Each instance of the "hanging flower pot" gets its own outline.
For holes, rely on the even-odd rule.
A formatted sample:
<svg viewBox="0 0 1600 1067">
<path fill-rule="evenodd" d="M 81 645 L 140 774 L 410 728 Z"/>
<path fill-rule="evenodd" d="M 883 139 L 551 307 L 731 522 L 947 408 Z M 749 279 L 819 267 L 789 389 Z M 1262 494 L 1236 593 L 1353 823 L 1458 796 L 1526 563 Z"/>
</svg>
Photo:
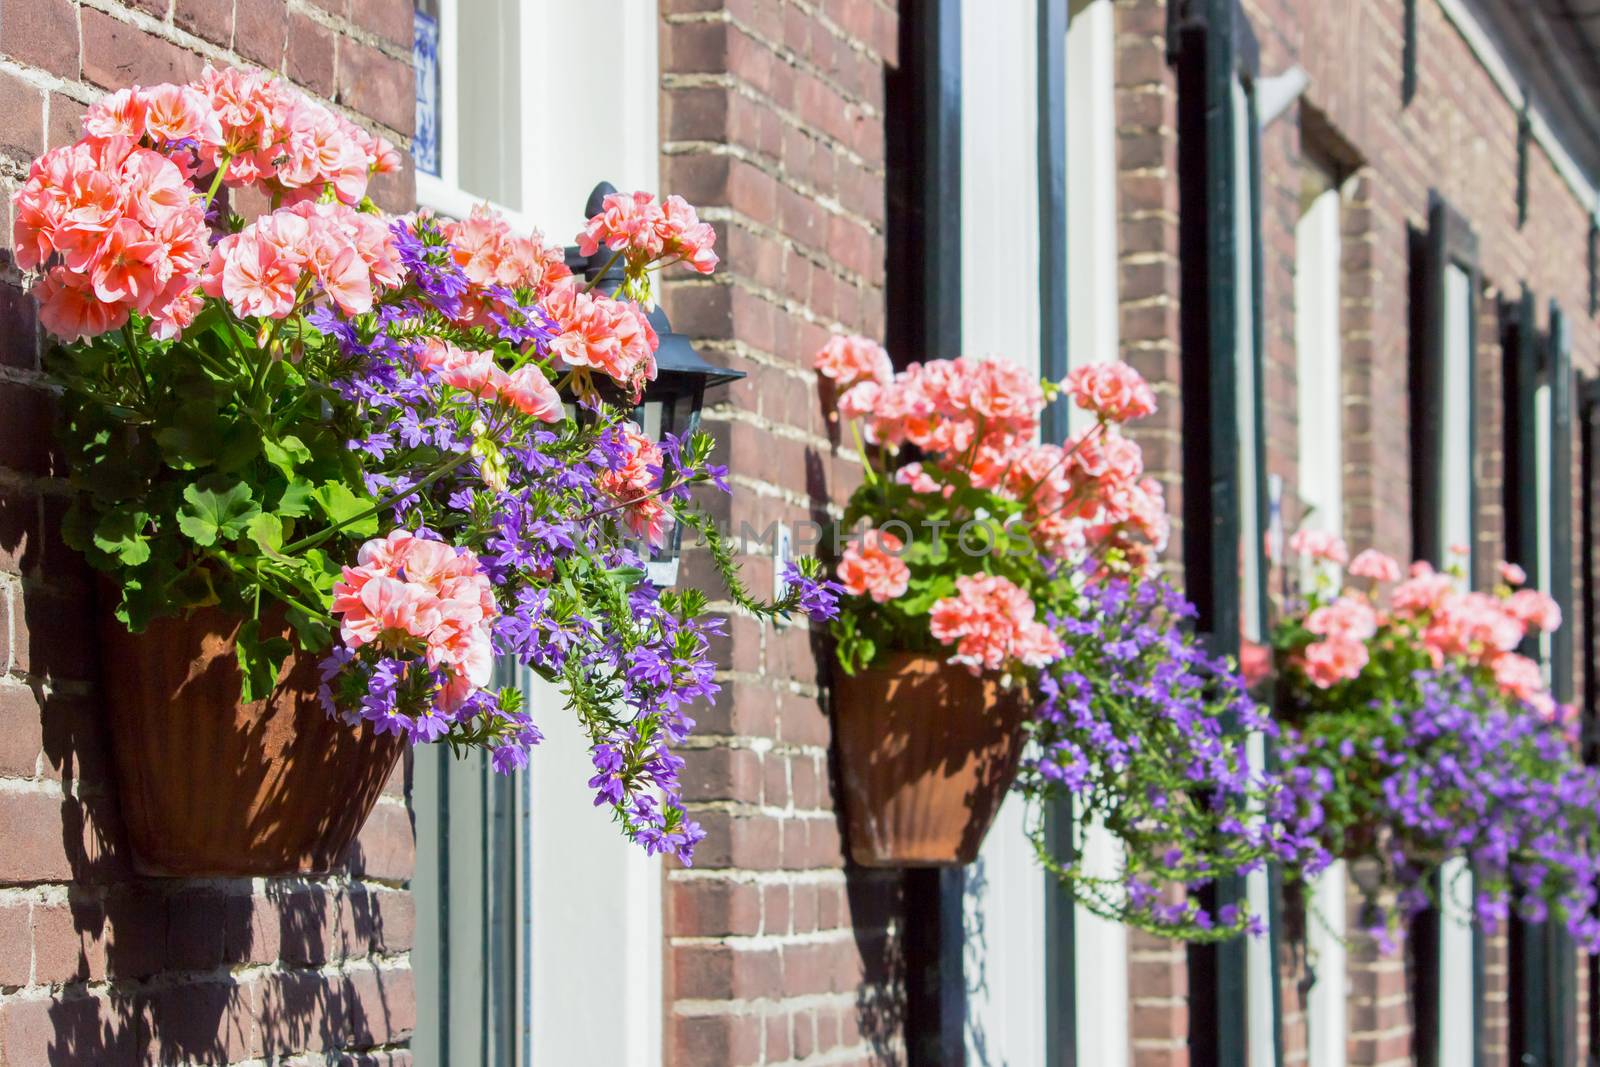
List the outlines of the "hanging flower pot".
<svg viewBox="0 0 1600 1067">
<path fill-rule="evenodd" d="M 884 657 L 882 664 L 836 680 L 834 718 L 852 858 L 860 865 L 878 867 L 916 867 L 962 865 L 972 862 L 1014 779 L 1021 749 L 1025 701 L 1021 692 L 1003 690 L 994 675 L 977 677 L 930 654 L 897 653 Z"/>
<path fill-rule="evenodd" d="M 354 727 L 328 715 L 317 698 L 317 655 L 298 653 L 289 656 L 267 698 L 243 703 L 235 640 L 241 621 L 213 608 L 156 620 L 141 634 L 130 633 L 109 613 L 101 629 L 103 672 L 123 817 L 139 872 L 159 876 L 262 876 L 323 873 L 339 865 L 367 819 L 403 748 L 400 734 L 379 735 L 369 722 Z"/>
</svg>

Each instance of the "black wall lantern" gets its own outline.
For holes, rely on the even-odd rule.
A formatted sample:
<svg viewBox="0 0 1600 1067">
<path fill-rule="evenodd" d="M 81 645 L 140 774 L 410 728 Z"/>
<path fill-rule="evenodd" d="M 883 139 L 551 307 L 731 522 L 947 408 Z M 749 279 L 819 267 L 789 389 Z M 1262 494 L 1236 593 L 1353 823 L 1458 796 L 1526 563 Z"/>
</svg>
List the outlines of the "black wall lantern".
<svg viewBox="0 0 1600 1067">
<path fill-rule="evenodd" d="M 698 427 L 706 390 L 744 378 L 746 373 L 716 366 L 699 355 L 687 337 L 672 330 L 665 312 L 658 302 L 646 315 L 660 342 L 656 352 L 657 378 L 647 384 L 633 417 L 648 438 L 659 443 L 667 433 L 683 439 Z M 625 280 L 621 261 L 610 264 L 613 254 L 602 245 L 592 256 L 583 256 L 574 245 L 565 249 L 567 267 L 593 284 L 596 291 L 614 296 Z M 660 587 L 676 584 L 682 529 L 675 523 L 665 542 L 648 564 L 651 580 Z M 602 211 L 604 198 L 618 190 L 608 182 L 600 182 L 590 194 L 585 209 L 586 220 Z M 605 397 L 612 402 L 626 402 L 619 392 Z"/>
</svg>

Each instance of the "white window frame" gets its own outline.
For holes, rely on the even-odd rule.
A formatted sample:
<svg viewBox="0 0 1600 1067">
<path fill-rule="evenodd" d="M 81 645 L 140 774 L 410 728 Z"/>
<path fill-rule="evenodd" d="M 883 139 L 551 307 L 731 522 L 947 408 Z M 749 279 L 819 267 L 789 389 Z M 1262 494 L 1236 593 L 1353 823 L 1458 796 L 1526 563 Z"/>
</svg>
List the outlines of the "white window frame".
<svg viewBox="0 0 1600 1067">
<path fill-rule="evenodd" d="M 519 234 L 539 229 L 554 241 L 569 242 L 582 222 L 582 212 L 590 187 L 599 180 L 609 180 L 625 191 L 634 188 L 658 191 L 661 135 L 659 112 L 658 10 L 653 0 L 518 0 L 519 84 L 506 90 L 518 98 L 518 130 L 521 152 L 519 208 L 493 203 L 462 188 L 458 114 L 465 103 L 459 91 L 459 5 L 470 0 L 439 0 L 440 175 L 416 172 L 418 205 L 462 219 L 479 203 L 489 202 Z M 549 145 L 581 144 L 584 159 L 549 158 Z M 591 119 L 598 114 L 614 116 L 615 136 L 595 136 Z M 602 29 L 611 50 L 599 60 L 591 44 Z M 561 107 L 539 107 L 537 101 L 561 100 Z"/>
<path fill-rule="evenodd" d="M 528 674 L 529 707 L 546 738 L 533 752 L 530 769 L 518 775 L 520 822 L 517 902 L 525 917 L 518 932 L 516 1065 L 524 1067 L 604 1062 L 622 1067 L 658 1067 L 662 1063 L 665 992 L 664 863 L 623 839 L 607 808 L 592 807 L 587 737 L 552 686 Z M 459 134 L 459 4 L 470 0 L 439 0 L 440 176 L 416 172 L 418 206 L 461 219 L 481 202 L 499 210 L 515 233 L 543 232 L 549 240 L 568 245 L 581 227 L 586 200 L 596 181 L 609 180 L 621 190 L 660 190 L 659 6 L 652 0 L 518 0 L 519 84 L 509 88 L 519 102 L 520 208 L 494 203 L 461 188 Z M 581 145 L 581 157 L 547 155 L 551 145 Z M 603 29 L 610 51 L 600 59 L 591 45 Z M 632 1020 L 626 1028 L 609 1025 L 618 1015 Z"/>
<path fill-rule="evenodd" d="M 1295 239 L 1295 333 L 1297 356 L 1297 452 L 1299 468 L 1298 497 L 1310 508 L 1300 528 L 1323 530 L 1343 537 L 1343 402 L 1341 337 L 1342 195 L 1334 175 L 1315 164 L 1307 166 Z M 1310 886 L 1306 936 L 1315 981 L 1307 997 L 1309 1067 L 1345 1067 L 1347 1060 L 1347 870 L 1341 859 L 1316 878 Z"/>
<path fill-rule="evenodd" d="M 1460 561 L 1470 585 L 1476 550 L 1473 535 L 1472 377 L 1475 298 L 1472 273 L 1453 261 L 1444 267 L 1443 387 L 1440 394 L 1442 437 L 1439 523 L 1441 550 L 1449 562 Z M 1466 858 L 1448 860 L 1441 869 L 1441 899 L 1439 903 L 1439 1064 L 1471 1063 L 1475 1028 L 1474 932 L 1472 926 L 1473 879 Z M 1451 546 L 1465 546 L 1466 558 L 1451 557 Z"/>
<path fill-rule="evenodd" d="M 1118 246 L 1115 10 L 1112 0 L 1071 0 L 1068 6 L 1066 69 L 1067 222 L 1068 360 L 1070 368 L 1119 358 L 1120 314 Z M 1131 991 L 1129 985 L 1128 928 L 1077 905 L 1073 918 L 1077 1062 L 1102 1067 L 1125 1067 L 1130 1061 Z M 1101 825 L 1083 827 L 1084 865 L 1091 874 L 1113 878 L 1122 865 L 1122 843 Z M 1069 408 L 1068 428 L 1079 433 L 1092 425 L 1094 416 L 1074 405 Z"/>
<path fill-rule="evenodd" d="M 992 0 L 961 0 L 960 81 L 964 114 L 984 116 L 984 120 L 961 123 L 961 226 L 963 248 L 980 248 L 1002 229 L 1013 236 L 1005 271 L 977 256 L 964 256 L 961 269 L 961 349 L 964 354 L 1007 359 L 1036 374 L 1041 370 L 1041 301 L 1015 279 L 1037 276 L 1040 260 L 1040 196 L 1035 176 L 1038 166 L 1037 12 L 1034 3 L 992 4 Z M 1013 793 L 1003 803 L 963 884 L 963 970 L 966 998 L 963 1039 L 969 1063 L 1028 1064 L 1044 1063 L 1047 1027 L 1045 922 L 1047 883 L 1025 831 L 1025 804 Z"/>
</svg>

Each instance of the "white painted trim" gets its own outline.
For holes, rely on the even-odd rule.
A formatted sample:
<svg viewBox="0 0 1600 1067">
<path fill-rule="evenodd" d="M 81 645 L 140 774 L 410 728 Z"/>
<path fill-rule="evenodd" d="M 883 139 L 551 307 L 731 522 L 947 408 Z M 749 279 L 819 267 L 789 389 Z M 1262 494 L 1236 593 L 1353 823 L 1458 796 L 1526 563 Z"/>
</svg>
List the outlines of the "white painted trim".
<svg viewBox="0 0 1600 1067">
<path fill-rule="evenodd" d="M 1471 452 L 1471 343 L 1475 302 L 1469 274 L 1453 263 L 1445 269 L 1444 383 L 1441 392 L 1443 439 L 1440 515 L 1443 546 L 1448 557 L 1450 545 L 1463 544 L 1470 550 L 1464 560 L 1453 556 L 1446 561 L 1463 563 L 1469 584 L 1473 573 L 1472 457 Z M 1475 1000 L 1472 926 L 1473 879 L 1465 858 L 1447 861 L 1441 872 L 1439 975 L 1439 1064 L 1471 1063 Z"/>
<path fill-rule="evenodd" d="M 1075 0 L 1069 6 L 1066 48 L 1066 101 L 1062 111 L 1066 129 L 1066 200 L 1068 361 L 1070 367 L 1113 360 L 1119 357 L 1120 333 L 1117 192 L 1117 136 L 1115 112 L 1115 12 L 1112 0 Z M 1131 997 L 1128 970 L 1128 928 L 1076 906 L 1073 925 L 1077 1063 L 1099 1067 L 1126 1067 L 1130 1060 Z M 1099 824 L 1081 827 L 1085 869 L 1095 876 L 1114 878 L 1123 865 L 1121 840 Z M 1069 408 L 1068 429 L 1079 433 L 1092 423 L 1091 416 L 1074 405 Z"/>
<path fill-rule="evenodd" d="M 525 867 L 517 879 L 528 919 L 518 937 L 525 949 L 517 993 L 523 1016 L 519 1021 L 517 1063 L 534 1065 L 600 1063 L 622 1067 L 660 1067 L 663 1046 L 664 932 L 663 862 L 622 838 L 608 808 L 595 809 L 586 782 L 591 773 L 588 739 L 553 686 L 536 680 L 530 686 L 530 710 L 545 735 L 525 776 Z M 492 203 L 518 234 L 539 228 L 559 243 L 569 241 L 582 225 L 584 203 L 595 181 L 610 180 L 621 189 L 658 190 L 660 141 L 656 3 L 637 0 L 586 0 L 581 4 L 516 0 L 517 84 L 506 89 L 514 95 L 519 155 L 500 162 L 518 172 L 505 183 L 520 198 L 521 211 Z M 458 79 L 459 4 L 474 0 L 440 0 L 441 176 L 417 174 L 418 203 L 447 216 L 463 217 L 485 199 L 462 188 L 459 110 L 464 105 Z M 592 42 L 607 41 L 609 60 L 597 59 Z M 618 1016 L 630 1020 L 626 1026 L 607 1025 Z"/>
<path fill-rule="evenodd" d="M 1330 183 L 1312 197 L 1297 223 L 1295 237 L 1294 322 L 1297 365 L 1297 438 L 1299 465 L 1298 496 L 1313 511 L 1301 525 L 1343 535 L 1342 361 L 1341 356 L 1341 196 L 1338 188 Z"/>
<path fill-rule="evenodd" d="M 1341 192 L 1330 176 L 1311 171 L 1295 236 L 1295 335 L 1297 358 L 1297 454 L 1300 461 L 1298 495 L 1312 510 L 1300 525 L 1343 535 L 1343 485 L 1341 308 Z M 1347 1054 L 1346 869 L 1341 860 L 1310 883 L 1307 939 L 1308 961 L 1316 976 L 1307 1000 L 1309 1067 L 1345 1067 Z"/>
<path fill-rule="evenodd" d="M 1314 970 L 1315 980 L 1308 997 L 1308 1051 L 1310 1067 L 1344 1067 L 1347 1061 L 1348 1003 L 1348 969 L 1346 944 L 1348 871 L 1344 860 L 1338 860 L 1311 883 L 1309 897 L 1311 907 L 1307 919 L 1308 962 Z"/>
<path fill-rule="evenodd" d="M 961 135 L 962 182 L 960 211 L 963 246 L 969 251 L 994 246 L 995 235 L 1004 233 L 1007 252 L 1002 265 L 980 254 L 963 256 L 961 282 L 962 352 L 1010 360 L 1037 375 L 1041 366 L 1040 307 L 1036 282 L 1039 262 L 1037 55 L 1036 9 L 1033 3 L 994 4 L 991 0 L 962 0 L 961 78 L 964 114 Z M 1014 794 L 1004 804 L 965 880 L 963 968 L 967 998 L 964 1039 L 967 1063 L 1014 1067 L 1044 1063 L 1047 1028 L 1045 914 L 1046 876 L 1040 869 L 1024 830 L 1025 804 Z"/>
<path fill-rule="evenodd" d="M 1488 33 L 1462 0 L 1437 0 L 1441 10 L 1460 35 L 1508 102 L 1519 110 L 1527 103 L 1532 136 L 1548 156 L 1558 173 L 1591 215 L 1600 212 L 1600 192 L 1566 150 L 1539 108 L 1524 93 L 1510 66 Z"/>
</svg>

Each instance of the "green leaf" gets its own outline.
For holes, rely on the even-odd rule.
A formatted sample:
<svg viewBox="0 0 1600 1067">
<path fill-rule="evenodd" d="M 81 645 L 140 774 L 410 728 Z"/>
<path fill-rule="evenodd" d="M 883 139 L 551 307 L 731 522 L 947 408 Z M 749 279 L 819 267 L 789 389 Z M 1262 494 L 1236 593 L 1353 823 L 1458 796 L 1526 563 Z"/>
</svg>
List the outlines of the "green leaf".
<svg viewBox="0 0 1600 1067">
<path fill-rule="evenodd" d="M 368 537 L 375 535 L 378 529 L 377 515 L 373 514 L 355 518 L 370 510 L 376 502 L 369 498 L 359 497 L 341 482 L 325 482 L 311 492 L 311 498 L 329 521 L 334 524 L 344 524 L 340 531 L 351 536 Z"/>
<path fill-rule="evenodd" d="M 243 676 L 242 699 L 246 702 L 261 700 L 269 695 L 276 684 L 278 674 L 283 662 L 292 650 L 290 643 L 280 635 L 262 639 L 259 633 L 259 620 L 252 619 L 242 624 L 235 638 L 236 656 Z"/>
<path fill-rule="evenodd" d="M 208 547 L 222 540 L 233 540 L 242 534 L 252 519 L 260 513 L 260 508 L 253 498 L 250 489 L 245 483 L 214 475 L 186 488 L 182 494 L 186 503 L 178 510 L 178 524 L 183 533 L 200 546 Z"/>
<path fill-rule="evenodd" d="M 275 554 L 283 547 L 285 521 L 276 515 L 260 513 L 251 519 L 246 528 L 247 536 L 267 554 Z"/>
<path fill-rule="evenodd" d="M 309 515 L 312 509 L 313 485 L 305 480 L 291 480 L 282 493 L 274 511 L 283 516 L 291 518 L 299 518 Z"/>
<path fill-rule="evenodd" d="M 137 566 L 150 559 L 151 551 L 146 530 L 150 517 L 144 512 L 129 507 L 119 507 L 106 513 L 95 526 L 92 536 L 93 546 L 127 566 Z"/>
<path fill-rule="evenodd" d="M 265 439 L 262 443 L 265 456 L 269 463 L 283 472 L 287 479 L 293 484 L 297 468 L 302 464 L 309 463 L 312 458 L 311 451 L 299 437 L 287 435 L 278 439 Z"/>
</svg>

